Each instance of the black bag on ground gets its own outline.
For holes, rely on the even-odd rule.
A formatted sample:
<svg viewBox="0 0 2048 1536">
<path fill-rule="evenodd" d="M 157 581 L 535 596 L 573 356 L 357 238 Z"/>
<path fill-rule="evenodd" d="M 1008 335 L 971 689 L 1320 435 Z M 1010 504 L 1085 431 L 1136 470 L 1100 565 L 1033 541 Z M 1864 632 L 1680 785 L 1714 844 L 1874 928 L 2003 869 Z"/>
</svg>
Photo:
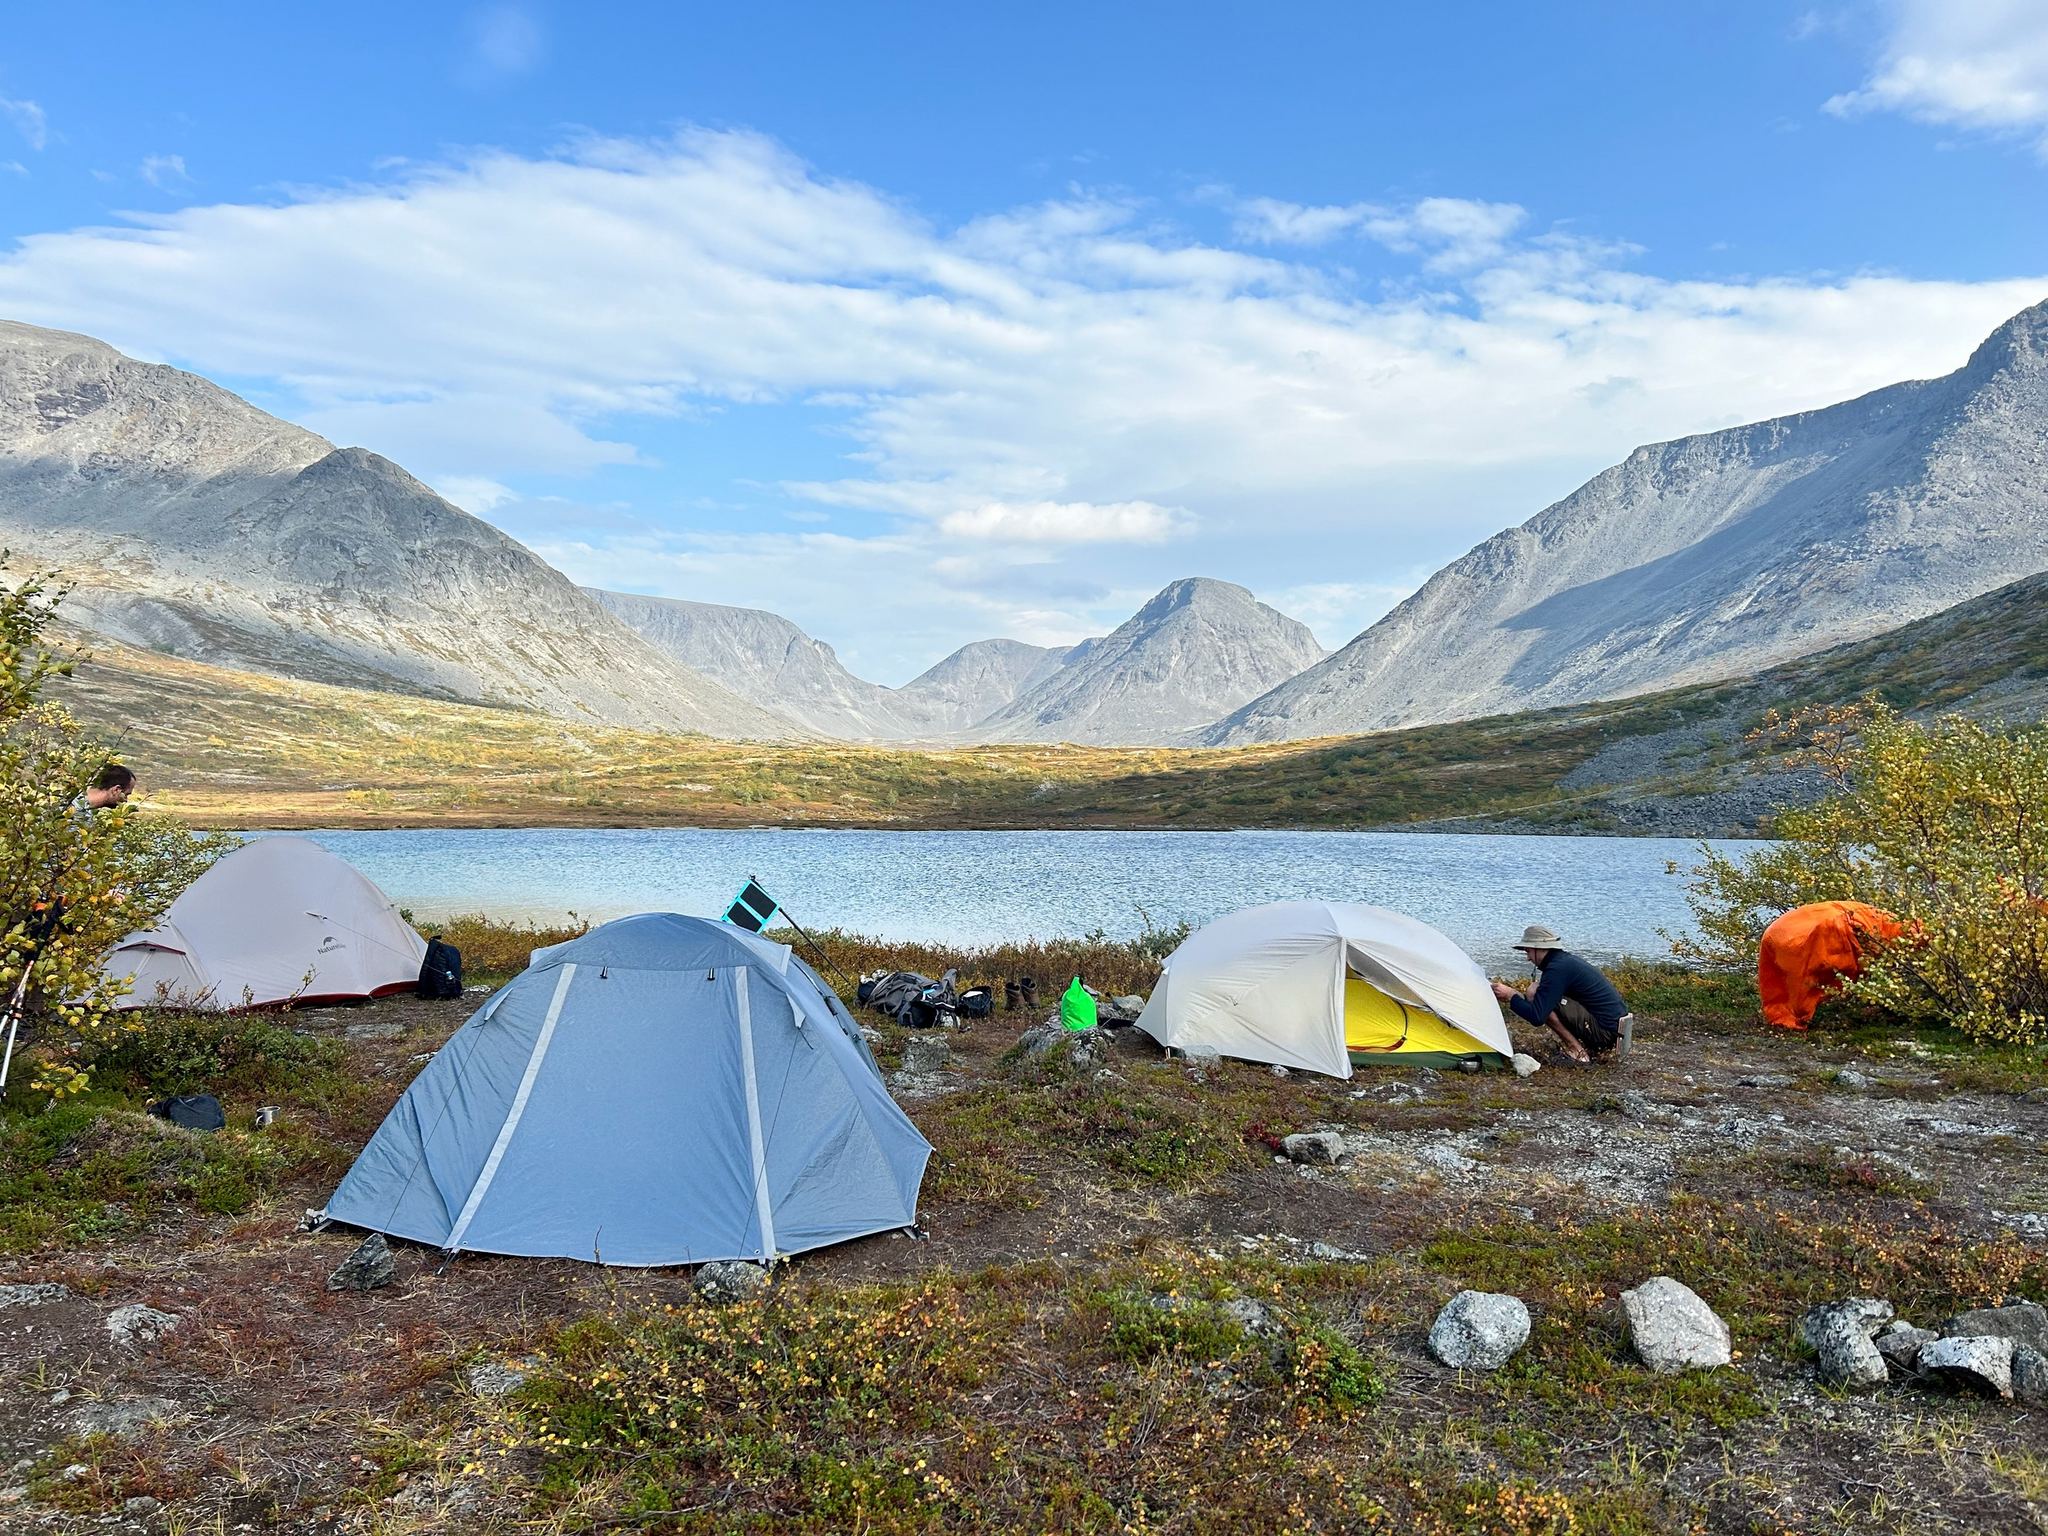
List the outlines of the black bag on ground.
<svg viewBox="0 0 2048 1536">
<path fill-rule="evenodd" d="M 890 972 L 875 979 L 867 997 L 869 1006 L 907 1026 L 922 1028 L 931 1025 L 934 1011 L 923 997 L 934 984 L 930 978 L 914 972 Z"/>
<path fill-rule="evenodd" d="M 218 1131 L 225 1126 L 224 1112 L 218 1099 L 213 1095 L 195 1094 L 167 1098 L 148 1106 L 148 1112 L 180 1127 L 197 1130 Z"/>
<path fill-rule="evenodd" d="M 428 941 L 417 984 L 417 997 L 432 1000 L 449 1000 L 463 995 L 462 958 L 459 950 L 436 936 Z"/>
<path fill-rule="evenodd" d="M 993 996 L 990 987 L 978 986 L 959 994 L 959 1011 L 963 1016 L 976 1019 L 990 1017 L 993 1011 Z"/>
</svg>

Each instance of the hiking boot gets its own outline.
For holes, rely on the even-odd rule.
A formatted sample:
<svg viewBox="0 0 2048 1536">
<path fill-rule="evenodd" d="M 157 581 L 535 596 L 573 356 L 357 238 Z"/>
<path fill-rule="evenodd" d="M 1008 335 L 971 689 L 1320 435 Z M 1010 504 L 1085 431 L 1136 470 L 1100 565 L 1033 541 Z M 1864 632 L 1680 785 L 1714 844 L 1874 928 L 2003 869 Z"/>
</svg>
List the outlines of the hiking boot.
<svg viewBox="0 0 2048 1536">
<path fill-rule="evenodd" d="M 1022 1006 L 1022 992 L 1018 982 L 1009 979 L 1004 985 L 1004 1011 L 1009 1012 L 1018 1011 Z"/>
<path fill-rule="evenodd" d="M 1021 980 L 1020 987 L 1023 1001 L 1026 1006 L 1034 1009 L 1038 1006 L 1039 998 L 1035 978 L 1028 976 Z"/>
</svg>

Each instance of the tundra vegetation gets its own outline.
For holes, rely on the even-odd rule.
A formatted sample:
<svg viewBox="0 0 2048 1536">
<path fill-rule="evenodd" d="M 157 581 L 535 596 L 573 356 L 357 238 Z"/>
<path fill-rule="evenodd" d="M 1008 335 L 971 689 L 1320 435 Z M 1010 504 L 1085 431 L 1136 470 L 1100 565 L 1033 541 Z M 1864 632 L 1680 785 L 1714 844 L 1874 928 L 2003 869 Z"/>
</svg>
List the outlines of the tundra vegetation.
<svg viewBox="0 0 2048 1536">
<path fill-rule="evenodd" d="M 1635 960 L 1614 968 L 1640 1019 L 1636 1057 L 1599 1075 L 1367 1073 L 1345 1083 L 1238 1063 L 1168 1061 L 1126 1031 L 1095 1061 L 1012 1049 L 1026 1018 L 1002 1014 L 953 1037 L 942 1089 L 906 1106 L 935 1148 L 920 1212 L 925 1240 L 883 1235 L 787 1263 L 764 1293 L 720 1307 L 696 1295 L 688 1274 L 399 1249 L 399 1282 L 359 1296 L 324 1288 L 359 1233 L 294 1233 L 468 1008 L 413 1000 L 253 1015 L 41 1013 L 27 1072 L 0 1099 L 0 1282 L 63 1282 L 73 1299 L 11 1314 L 0 1336 L 0 1428 L 30 1448 L 0 1498 L 78 1531 L 151 1499 L 164 1529 L 332 1531 L 1421 1532 L 1445 1536 L 2035 1529 L 2048 1489 L 2048 1434 L 2037 1411 L 1894 1383 L 1863 1399 L 1819 1387 L 1797 1325 L 1807 1306 L 1853 1294 L 1880 1296 L 1920 1323 L 2013 1296 L 2048 1298 L 2048 1078 L 2026 1022 L 2029 992 L 1984 960 L 2031 922 L 2033 738 L 1955 722 L 1916 724 L 1875 705 L 1801 726 L 1832 791 L 1761 864 L 1707 862 L 1695 875 L 1707 945 L 1684 965 Z M 1984 984 L 1970 1013 L 1858 983 L 1797 1039 L 1764 1028 L 1747 968 L 1759 922 L 1786 900 L 1838 894 L 1889 905 Z M 1075 973 L 1109 993 L 1150 991 L 1174 933 L 962 949 L 819 933 L 828 978 L 896 967 L 992 983 L 1032 974 L 1048 1000 Z M 1616 1297 L 1654 1273 L 1682 1278 L 1727 1320 L 1737 1359 L 1714 1372 L 1655 1376 L 1631 1356 Z M 1462 1288 L 1515 1293 L 1534 1314 L 1528 1345 L 1492 1375 L 1445 1371 L 1421 1347 L 1435 1310 Z M 584 925 L 506 925 L 476 913 L 439 924 L 486 986 Z M 106 855 L 119 901 L 163 900 L 214 845 L 173 841 L 184 875 Z M 134 1300 L 173 1312 L 180 1327 L 140 1354 L 108 1348 L 105 1309 Z M 229 1129 L 204 1136 L 147 1116 L 150 1100 L 191 1090 L 222 1098 Z M 1276 1156 L 1288 1133 L 1333 1128 L 1359 1149 L 1342 1167 L 1303 1168 Z M 148 1398 L 159 1422 L 115 1434 L 82 1409 Z M 1928 871 L 1958 872 L 1953 900 L 1994 904 L 1979 927 L 1945 909 Z M 898 1067 L 912 1032 L 871 1018 L 884 1071 Z M 30 628 L 11 675 L 62 666 Z M 51 727 L 96 766 L 102 755 L 72 721 Z"/>
</svg>

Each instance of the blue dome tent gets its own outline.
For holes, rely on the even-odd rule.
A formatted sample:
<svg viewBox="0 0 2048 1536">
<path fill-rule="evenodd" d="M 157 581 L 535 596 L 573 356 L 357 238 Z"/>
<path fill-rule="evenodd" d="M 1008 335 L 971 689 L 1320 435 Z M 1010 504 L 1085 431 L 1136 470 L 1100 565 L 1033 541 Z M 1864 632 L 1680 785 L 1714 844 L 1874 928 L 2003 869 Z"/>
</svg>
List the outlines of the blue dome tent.
<svg viewBox="0 0 2048 1536">
<path fill-rule="evenodd" d="M 461 1028 L 409 1088 L 346 1175 L 326 1210 L 330 1219 L 456 1251 L 583 1259 L 632 1267 L 774 1257 L 910 1225 L 930 1145 L 889 1095 L 857 1026 L 831 989 L 789 949 L 725 923 L 660 913 L 630 917 L 533 954 L 529 965 Z"/>
</svg>

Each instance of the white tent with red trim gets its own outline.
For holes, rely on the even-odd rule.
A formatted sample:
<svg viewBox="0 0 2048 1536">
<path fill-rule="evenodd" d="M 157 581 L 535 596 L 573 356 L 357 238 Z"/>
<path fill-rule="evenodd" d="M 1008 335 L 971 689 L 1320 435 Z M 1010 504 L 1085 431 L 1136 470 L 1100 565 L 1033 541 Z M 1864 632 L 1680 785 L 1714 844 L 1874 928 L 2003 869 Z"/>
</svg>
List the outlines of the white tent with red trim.
<svg viewBox="0 0 2048 1536">
<path fill-rule="evenodd" d="M 122 1007 L 176 1006 L 220 1010 L 354 1000 L 409 990 L 416 986 L 426 944 L 376 885 L 347 862 L 306 838 L 278 836 L 256 838 L 214 864 L 175 900 L 158 926 L 130 935 L 111 951 L 101 967 L 110 978 L 131 980 Z"/>
</svg>

